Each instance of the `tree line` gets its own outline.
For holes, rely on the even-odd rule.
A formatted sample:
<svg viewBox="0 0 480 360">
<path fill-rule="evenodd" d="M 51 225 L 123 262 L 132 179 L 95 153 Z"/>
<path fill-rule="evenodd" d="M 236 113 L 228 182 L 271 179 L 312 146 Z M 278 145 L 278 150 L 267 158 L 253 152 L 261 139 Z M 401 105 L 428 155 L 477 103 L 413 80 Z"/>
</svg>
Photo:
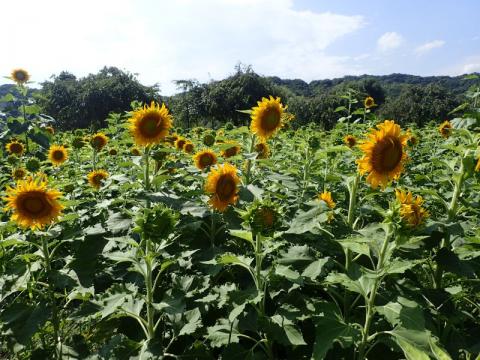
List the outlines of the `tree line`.
<svg viewBox="0 0 480 360">
<path fill-rule="evenodd" d="M 281 96 L 283 103 L 288 105 L 288 110 L 296 116 L 293 126 L 302 126 L 312 122 L 325 129 L 332 128 L 340 116 L 338 109 L 347 104 L 345 94 L 352 93 L 359 99 L 353 107 L 362 107 L 364 97 L 370 96 L 374 97 L 376 105 L 373 110 L 380 119 L 394 119 L 401 124 L 412 123 L 422 126 L 431 121 L 442 121 L 448 118 L 450 111 L 465 101 L 466 91 L 479 81 L 473 78 L 440 76 L 424 77 L 400 74 L 381 76 L 347 76 L 339 79 L 314 81 L 307 83 L 302 80 L 284 80 L 277 77 L 265 77 L 255 73 L 250 66 L 237 65 L 233 73 L 223 80 L 201 83 L 193 79 L 177 80 L 175 83 L 179 92 L 172 96 L 162 96 L 158 85 L 149 87 L 141 84 L 134 74 L 112 67 L 105 67 L 96 74 L 92 74 L 80 79 L 65 71 L 43 83 L 37 95 L 38 102 L 44 112 L 56 118 L 58 127 L 68 129 L 105 126 L 105 120 L 110 112 L 121 112 L 131 110 L 132 101 L 149 102 L 153 100 L 165 102 L 176 119 L 177 126 L 189 127 L 202 126 L 219 127 L 228 122 L 238 126 L 246 124 L 249 118 L 236 110 L 249 109 L 265 95 Z"/>
</svg>

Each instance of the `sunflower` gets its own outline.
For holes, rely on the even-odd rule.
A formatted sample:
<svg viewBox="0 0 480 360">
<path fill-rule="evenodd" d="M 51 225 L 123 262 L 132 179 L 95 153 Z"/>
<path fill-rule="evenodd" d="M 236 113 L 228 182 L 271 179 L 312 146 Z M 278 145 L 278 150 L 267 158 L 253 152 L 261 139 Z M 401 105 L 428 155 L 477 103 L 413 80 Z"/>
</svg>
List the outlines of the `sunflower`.
<svg viewBox="0 0 480 360">
<path fill-rule="evenodd" d="M 66 148 L 62 145 L 52 145 L 49 150 L 48 158 L 49 158 L 53 165 L 58 166 L 65 162 L 68 158 L 68 154 Z"/>
<path fill-rule="evenodd" d="M 194 149 L 194 144 L 189 141 L 188 141 L 184 144 L 183 149 L 186 153 L 192 153 Z"/>
<path fill-rule="evenodd" d="M 103 149 L 106 145 L 108 142 L 108 138 L 104 133 L 100 132 L 99 132 L 95 134 L 90 138 L 90 143 L 93 148 L 97 151 L 99 151 Z"/>
<path fill-rule="evenodd" d="M 452 126 L 450 122 L 447 120 L 440 124 L 438 128 L 440 133 L 444 138 L 448 138 L 451 134 L 452 130 Z"/>
<path fill-rule="evenodd" d="M 369 96 L 367 96 L 364 101 L 364 105 L 366 109 L 368 109 L 375 106 L 376 105 L 374 101 L 373 97 Z"/>
<path fill-rule="evenodd" d="M 15 180 L 19 180 L 23 179 L 26 175 L 26 170 L 22 168 L 17 168 L 13 170 L 12 175 L 13 179 Z"/>
<path fill-rule="evenodd" d="M 10 79 L 14 81 L 18 84 L 22 84 L 26 83 L 30 79 L 30 75 L 29 74 L 26 70 L 19 68 L 18 69 L 14 69 L 11 73 Z"/>
<path fill-rule="evenodd" d="M 424 202 L 423 198 L 420 196 L 416 196 L 414 199 L 411 192 L 405 192 L 396 188 L 395 194 L 397 200 L 400 205 L 400 215 L 403 221 L 410 227 L 417 227 L 421 225 L 429 215 L 428 211 L 423 208 L 422 206 Z"/>
<path fill-rule="evenodd" d="M 14 154 L 20 156 L 22 155 L 24 151 L 24 147 L 22 143 L 21 143 L 16 140 L 14 140 L 12 141 L 6 145 L 6 149 L 10 154 Z"/>
<path fill-rule="evenodd" d="M 252 109 L 251 117 L 252 121 L 250 127 L 251 132 L 257 135 L 261 138 L 266 139 L 273 135 L 282 125 L 282 114 L 285 109 L 283 106 L 279 97 L 274 99 L 271 95 L 269 99 L 265 98 L 258 102 L 258 106 Z"/>
<path fill-rule="evenodd" d="M 215 165 L 217 162 L 217 158 L 214 152 L 210 150 L 207 149 L 196 153 L 193 158 L 194 159 L 195 165 L 198 169 L 202 170 L 208 167 Z"/>
<path fill-rule="evenodd" d="M 362 142 L 359 146 L 365 155 L 362 158 L 356 161 L 359 166 L 359 173 L 362 175 L 368 172 L 367 181 L 374 189 L 380 185 L 383 189 L 391 180 L 398 179 L 404 168 L 404 164 L 407 158 L 405 147 L 408 139 L 408 135 L 402 134 L 400 126 L 391 120 L 385 120 L 384 123 L 377 125 L 378 130 L 372 129 L 368 137 L 369 139 Z"/>
<path fill-rule="evenodd" d="M 356 144 L 357 140 L 356 139 L 353 135 L 348 135 L 344 137 L 344 142 L 349 148 L 353 148 Z"/>
<path fill-rule="evenodd" d="M 418 143 L 418 139 L 414 132 L 409 128 L 410 129 L 407 129 L 406 133 L 408 136 L 408 143 L 412 146 L 416 146 Z"/>
<path fill-rule="evenodd" d="M 229 204 L 235 204 L 238 199 L 238 191 L 237 187 L 240 182 L 240 180 L 237 175 L 237 168 L 227 163 L 223 165 L 219 165 L 216 169 L 212 169 L 208 175 L 205 187 L 205 191 L 212 194 L 211 198 L 209 202 L 213 208 L 222 212 L 225 211 Z"/>
<path fill-rule="evenodd" d="M 336 206 L 336 204 L 333 200 L 331 193 L 332 192 L 325 191 L 318 195 L 318 199 L 324 201 L 329 208 L 332 209 Z"/>
<path fill-rule="evenodd" d="M 88 181 L 91 186 L 98 190 L 102 185 L 102 182 L 106 180 L 108 178 L 109 174 L 104 170 L 100 169 L 101 170 L 95 170 L 91 172 L 87 175 Z"/>
<path fill-rule="evenodd" d="M 260 142 L 255 145 L 255 150 L 257 153 L 257 159 L 266 159 L 268 158 L 270 154 L 270 150 L 268 144 L 264 142 Z"/>
<path fill-rule="evenodd" d="M 144 105 L 144 107 L 134 112 L 132 118 L 129 119 L 130 124 L 129 128 L 135 141 L 138 146 L 147 146 L 157 144 L 166 137 L 170 128 L 172 127 L 172 117 L 163 103 L 161 107 L 152 100 L 150 106 Z"/>
<path fill-rule="evenodd" d="M 140 156 L 141 154 L 140 150 L 138 148 L 134 147 L 133 146 L 130 150 L 131 155 L 136 156 Z"/>
<path fill-rule="evenodd" d="M 227 144 L 231 145 L 231 146 L 224 148 L 221 152 L 222 157 L 227 158 L 232 157 L 236 155 L 240 152 L 240 147 L 236 142 L 230 141 L 226 143 L 227 146 Z"/>
<path fill-rule="evenodd" d="M 29 178 L 26 180 L 19 180 L 15 188 L 7 187 L 7 195 L 4 199 L 7 203 L 5 210 L 14 210 L 10 219 L 22 227 L 33 229 L 40 229 L 56 220 L 60 216 L 63 206 L 58 202 L 58 198 L 62 195 L 58 191 L 47 188 L 47 184 L 45 179 L 38 178 L 36 179 Z"/>
<path fill-rule="evenodd" d="M 175 142 L 175 146 L 177 150 L 183 150 L 183 147 L 187 141 L 185 138 L 180 137 L 179 136 Z"/>
<path fill-rule="evenodd" d="M 54 135 L 55 131 L 53 127 L 52 126 L 49 126 L 45 127 L 45 130 L 52 135 Z"/>
</svg>

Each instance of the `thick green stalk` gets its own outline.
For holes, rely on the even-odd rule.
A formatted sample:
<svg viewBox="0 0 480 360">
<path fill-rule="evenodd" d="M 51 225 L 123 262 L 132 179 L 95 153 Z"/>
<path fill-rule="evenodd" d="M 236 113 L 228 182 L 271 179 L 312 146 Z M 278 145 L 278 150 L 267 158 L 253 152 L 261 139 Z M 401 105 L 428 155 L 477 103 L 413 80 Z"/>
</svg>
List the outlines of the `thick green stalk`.
<svg viewBox="0 0 480 360">
<path fill-rule="evenodd" d="M 347 224 L 351 231 L 353 231 L 353 227 L 355 216 L 357 197 L 357 193 L 360 176 L 361 175 L 357 174 L 349 190 L 349 205 L 347 219 Z M 352 259 L 352 255 L 350 250 L 346 248 L 345 253 L 346 258 L 345 261 L 345 268 L 348 273 L 349 268 L 350 270 Z"/>
<path fill-rule="evenodd" d="M 362 360 L 365 358 L 365 352 L 368 341 L 369 334 L 370 328 L 375 312 L 374 307 L 378 289 L 383 277 L 379 276 L 375 279 L 373 288 L 368 298 L 366 306 L 365 324 L 362 333 L 362 338 L 361 343 L 359 347 L 359 359 Z M 383 268 L 384 264 L 386 251 L 388 247 L 389 241 L 393 234 L 392 224 L 389 224 L 383 245 L 382 246 L 375 269 L 377 273 Z"/>
<path fill-rule="evenodd" d="M 144 154 L 144 186 L 148 197 L 148 193 L 150 190 L 150 159 L 149 155 L 150 153 L 150 148 L 146 146 Z M 150 201 L 147 197 L 146 207 L 150 209 Z"/>
<path fill-rule="evenodd" d="M 54 331 L 54 343 L 55 349 L 56 359 L 62 359 L 62 353 L 61 340 L 59 337 L 59 321 L 58 312 L 53 285 L 53 281 L 51 279 L 51 264 L 50 253 L 48 247 L 48 242 L 46 238 L 42 236 L 42 249 L 47 280 L 49 301 L 52 307 L 52 323 Z M 60 346 L 56 346 L 58 342 Z"/>
<path fill-rule="evenodd" d="M 145 281 L 147 297 L 146 296 L 147 316 L 147 324 L 148 340 L 153 339 L 155 335 L 154 318 L 153 298 L 153 294 L 152 269 L 152 259 L 150 255 L 150 251 L 151 241 L 147 238 L 145 242 L 146 250 L 145 256 L 146 268 L 146 272 Z"/>
<path fill-rule="evenodd" d="M 247 167 L 245 177 L 245 185 L 247 185 L 250 183 L 252 159 L 247 159 Z M 249 153 L 251 154 L 253 153 L 255 149 L 255 145 L 256 135 L 252 133 L 251 142 Z"/>
</svg>

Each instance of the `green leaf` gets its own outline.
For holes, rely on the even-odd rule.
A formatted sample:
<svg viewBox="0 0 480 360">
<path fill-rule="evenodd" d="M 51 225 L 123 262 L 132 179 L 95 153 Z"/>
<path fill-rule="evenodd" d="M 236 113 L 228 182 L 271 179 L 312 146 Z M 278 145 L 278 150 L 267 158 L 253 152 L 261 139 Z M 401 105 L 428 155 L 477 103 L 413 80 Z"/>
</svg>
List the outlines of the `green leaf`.
<svg viewBox="0 0 480 360">
<path fill-rule="evenodd" d="M 185 312 L 184 315 L 187 322 L 186 323 L 182 328 L 179 333 L 179 336 L 193 334 L 196 330 L 198 328 L 202 325 L 200 309 L 196 308 Z"/>
<path fill-rule="evenodd" d="M 431 338 L 430 339 L 430 348 L 432 352 L 437 360 L 452 360 L 452 359 L 448 353 L 443 349 Z"/>
<path fill-rule="evenodd" d="M 254 244 L 251 231 L 241 230 L 230 230 L 230 235 L 245 240 L 253 246 L 254 246 Z"/>
<path fill-rule="evenodd" d="M 113 234 L 117 234 L 118 233 L 123 232 L 129 229 L 132 223 L 132 219 L 128 217 L 125 217 L 122 213 L 118 212 L 116 213 L 111 213 L 106 223 L 107 227 Z"/>
<path fill-rule="evenodd" d="M 212 347 L 221 347 L 233 343 L 239 343 L 239 332 L 237 327 L 238 321 L 231 323 L 224 319 L 220 319 L 220 324 L 213 326 L 207 328 L 207 337 Z"/>
<path fill-rule="evenodd" d="M 398 297 L 396 302 L 390 302 L 385 305 L 376 307 L 376 311 L 380 314 L 383 315 L 392 326 L 401 326 L 402 328 L 416 330 L 425 330 L 425 322 L 422 308 L 415 302 L 402 297 Z"/>
<path fill-rule="evenodd" d="M 279 264 L 277 264 L 275 268 L 275 274 L 279 276 L 281 276 L 297 284 L 302 285 L 303 281 L 300 274 L 297 271 L 293 270 L 286 266 Z"/>
<path fill-rule="evenodd" d="M 404 355 L 405 355 L 407 360 L 430 360 L 430 358 L 427 353 L 425 353 L 422 349 L 418 348 L 415 344 L 409 342 L 401 338 L 396 338 L 396 341 L 403 351 Z"/>
<path fill-rule="evenodd" d="M 328 257 L 316 260 L 308 265 L 304 270 L 302 274 L 302 276 L 310 278 L 312 280 L 316 280 L 317 277 L 321 274 L 324 267 L 331 259 Z"/>
<path fill-rule="evenodd" d="M 318 204 L 311 209 L 305 212 L 300 209 L 292 221 L 291 225 L 287 232 L 291 234 L 302 234 L 308 232 L 314 232 L 315 229 L 319 229 L 321 228 L 320 224 L 328 221 L 328 208 L 323 201 L 318 201 Z"/>
</svg>

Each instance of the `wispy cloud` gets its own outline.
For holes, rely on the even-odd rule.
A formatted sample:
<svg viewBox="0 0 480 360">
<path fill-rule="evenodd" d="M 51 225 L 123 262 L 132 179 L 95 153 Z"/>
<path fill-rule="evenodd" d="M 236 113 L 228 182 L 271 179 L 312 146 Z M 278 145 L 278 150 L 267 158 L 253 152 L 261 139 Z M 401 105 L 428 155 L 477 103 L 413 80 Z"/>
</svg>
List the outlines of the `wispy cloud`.
<svg viewBox="0 0 480 360">
<path fill-rule="evenodd" d="M 415 48 L 415 53 L 418 55 L 423 55 L 429 52 L 434 49 L 443 47 L 445 45 L 445 41 L 441 40 L 433 40 L 435 41 L 428 42 L 421 45 Z"/>
<path fill-rule="evenodd" d="M 404 43 L 404 39 L 401 35 L 396 32 L 385 32 L 377 41 L 377 47 L 379 50 L 384 52 L 387 51 L 395 49 L 399 47 Z"/>
<path fill-rule="evenodd" d="M 330 54 L 327 49 L 339 39 L 360 29 L 366 24 L 363 17 L 326 12 L 322 13 L 294 9 L 293 0 L 141 0 L 115 0 L 71 2 L 60 0 L 29 1 L 21 0 L 3 4 L 0 22 L 5 29 L 12 29 L 14 36 L 7 36 L 2 39 L 2 47 L 9 55 L 0 57 L 0 70 L 8 73 L 11 68 L 22 66 L 30 70 L 34 81 L 42 81 L 54 74 L 66 69 L 80 76 L 95 72 L 104 65 L 114 65 L 139 74 L 139 79 L 146 84 L 160 83 L 163 93 L 171 93 L 175 90 L 171 81 L 175 79 L 196 78 L 201 81 L 222 78 L 228 75 L 239 61 L 252 65 L 256 71 L 266 75 L 280 75 L 284 77 L 301 77 L 307 80 L 317 78 L 338 76 L 362 71 L 351 67 L 346 58 Z M 17 18 L 10 16 L 22 8 L 22 25 L 18 26 Z"/>
</svg>

